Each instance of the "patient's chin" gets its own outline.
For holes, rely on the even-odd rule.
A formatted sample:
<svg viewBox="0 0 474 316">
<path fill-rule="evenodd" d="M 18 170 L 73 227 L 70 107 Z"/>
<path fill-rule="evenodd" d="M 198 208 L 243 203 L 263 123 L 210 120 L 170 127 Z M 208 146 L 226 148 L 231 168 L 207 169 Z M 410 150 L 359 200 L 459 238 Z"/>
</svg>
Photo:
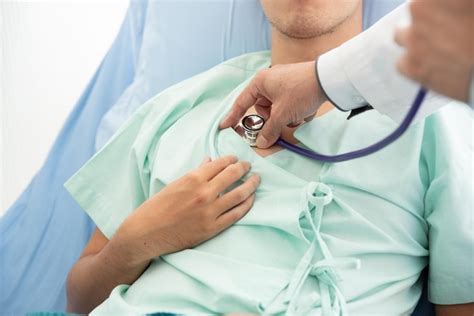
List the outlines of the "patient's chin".
<svg viewBox="0 0 474 316">
<path fill-rule="evenodd" d="M 326 34 L 332 33 L 337 26 L 332 25 L 338 23 L 322 23 L 313 17 L 301 16 L 296 16 L 291 21 L 279 22 L 272 22 L 272 25 L 281 33 L 290 38 L 299 39 L 310 39 L 322 36 Z"/>
</svg>

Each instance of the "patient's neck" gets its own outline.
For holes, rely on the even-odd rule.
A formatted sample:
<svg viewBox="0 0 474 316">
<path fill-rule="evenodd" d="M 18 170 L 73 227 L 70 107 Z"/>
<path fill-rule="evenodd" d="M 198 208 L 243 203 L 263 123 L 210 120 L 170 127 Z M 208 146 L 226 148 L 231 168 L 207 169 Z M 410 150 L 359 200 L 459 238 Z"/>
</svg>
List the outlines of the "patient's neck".
<svg viewBox="0 0 474 316">
<path fill-rule="evenodd" d="M 303 62 L 315 60 L 318 57 L 328 51 L 340 45 L 351 38 L 362 32 L 362 20 L 363 14 L 362 5 L 360 5 L 355 14 L 337 27 L 333 32 L 309 39 L 302 39 L 292 38 L 278 31 L 276 28 L 272 27 L 272 65 Z"/>
<path fill-rule="evenodd" d="M 281 33 L 273 27 L 272 30 L 272 65 L 312 61 L 326 52 L 340 45 L 351 38 L 362 32 L 362 5 L 355 14 L 334 30 L 334 32 L 310 39 L 299 39 L 291 38 Z M 282 129 L 281 138 L 291 143 L 295 144 L 299 142 L 293 135 L 296 128 L 286 127 Z M 260 156 L 265 157 L 283 149 L 279 146 L 275 145 L 266 149 L 261 149 L 254 147 L 254 149 Z M 330 103 L 326 101 L 319 109 L 315 116 L 320 116 L 332 110 L 335 107 Z M 252 107 L 246 114 L 255 113 L 255 111 Z"/>
</svg>

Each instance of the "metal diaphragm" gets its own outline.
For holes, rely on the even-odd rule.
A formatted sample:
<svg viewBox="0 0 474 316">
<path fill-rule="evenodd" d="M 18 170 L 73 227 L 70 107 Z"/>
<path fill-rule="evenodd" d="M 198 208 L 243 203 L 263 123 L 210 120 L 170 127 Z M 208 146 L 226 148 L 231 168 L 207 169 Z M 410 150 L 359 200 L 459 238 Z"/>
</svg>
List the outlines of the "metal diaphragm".
<svg viewBox="0 0 474 316">
<path fill-rule="evenodd" d="M 265 122 L 264 118 L 259 115 L 255 114 L 251 114 L 251 115 L 246 116 L 242 119 L 241 124 L 242 127 L 244 132 L 243 134 L 243 138 L 251 145 L 249 146 L 256 146 L 256 141 L 259 133 L 263 127 L 265 123 Z"/>
</svg>

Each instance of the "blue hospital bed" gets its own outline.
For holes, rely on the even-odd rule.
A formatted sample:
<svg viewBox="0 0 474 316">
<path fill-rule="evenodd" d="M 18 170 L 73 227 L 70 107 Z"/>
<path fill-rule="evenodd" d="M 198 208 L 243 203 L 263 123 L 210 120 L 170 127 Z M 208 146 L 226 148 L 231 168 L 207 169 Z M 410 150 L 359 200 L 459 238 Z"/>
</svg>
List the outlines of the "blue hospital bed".
<svg viewBox="0 0 474 316">
<path fill-rule="evenodd" d="M 111 136 L 136 108 L 158 92 L 173 84 L 205 70 L 229 58 L 245 53 L 269 48 L 269 28 L 257 0 L 229 0 L 211 1 L 189 0 L 158 0 L 154 1 L 132 1 L 118 36 L 60 132 L 45 163 L 33 179 L 28 187 L 0 220 L 0 315 L 19 315 L 35 311 L 64 311 L 66 303 L 65 286 L 67 274 L 87 242 L 95 225 L 65 191 L 62 184 L 89 159 Z M 364 29 L 403 1 L 401 0 L 364 0 Z M 433 315 L 432 306 L 426 301 L 426 291 L 416 311 L 415 315 Z"/>
</svg>

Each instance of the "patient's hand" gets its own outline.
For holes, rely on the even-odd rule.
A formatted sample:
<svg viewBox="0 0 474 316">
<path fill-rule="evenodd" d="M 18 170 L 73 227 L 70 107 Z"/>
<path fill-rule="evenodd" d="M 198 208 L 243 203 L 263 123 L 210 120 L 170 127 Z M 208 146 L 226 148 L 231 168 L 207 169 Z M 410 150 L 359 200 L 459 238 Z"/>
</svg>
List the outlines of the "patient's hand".
<svg viewBox="0 0 474 316">
<path fill-rule="evenodd" d="M 254 193 L 261 179 L 256 174 L 248 178 L 243 184 L 224 194 L 225 190 L 251 170 L 249 162 L 237 162 L 237 158 L 229 156 L 212 161 L 206 160 L 200 167 L 167 186 L 135 210 L 124 222 L 110 241 L 97 228 L 80 258 L 71 270 L 68 277 L 68 312 L 88 313 L 105 300 L 115 286 L 122 284 L 133 284 L 146 269 L 151 259 L 158 256 L 195 246 L 213 237 L 240 219 L 250 210 L 255 197 Z"/>
<path fill-rule="evenodd" d="M 254 192 L 261 181 L 258 175 L 251 176 L 241 185 L 226 194 L 222 193 L 242 177 L 250 171 L 250 164 L 246 162 L 238 162 L 236 157 L 228 156 L 213 161 L 207 160 L 200 167 L 167 186 L 137 209 L 127 218 L 111 241 L 120 245 L 120 252 L 124 251 L 129 264 L 139 265 L 149 261 L 153 258 L 162 255 L 193 247 L 213 237 L 233 224 L 244 216 L 250 209 L 253 204 L 255 196 Z"/>
</svg>

